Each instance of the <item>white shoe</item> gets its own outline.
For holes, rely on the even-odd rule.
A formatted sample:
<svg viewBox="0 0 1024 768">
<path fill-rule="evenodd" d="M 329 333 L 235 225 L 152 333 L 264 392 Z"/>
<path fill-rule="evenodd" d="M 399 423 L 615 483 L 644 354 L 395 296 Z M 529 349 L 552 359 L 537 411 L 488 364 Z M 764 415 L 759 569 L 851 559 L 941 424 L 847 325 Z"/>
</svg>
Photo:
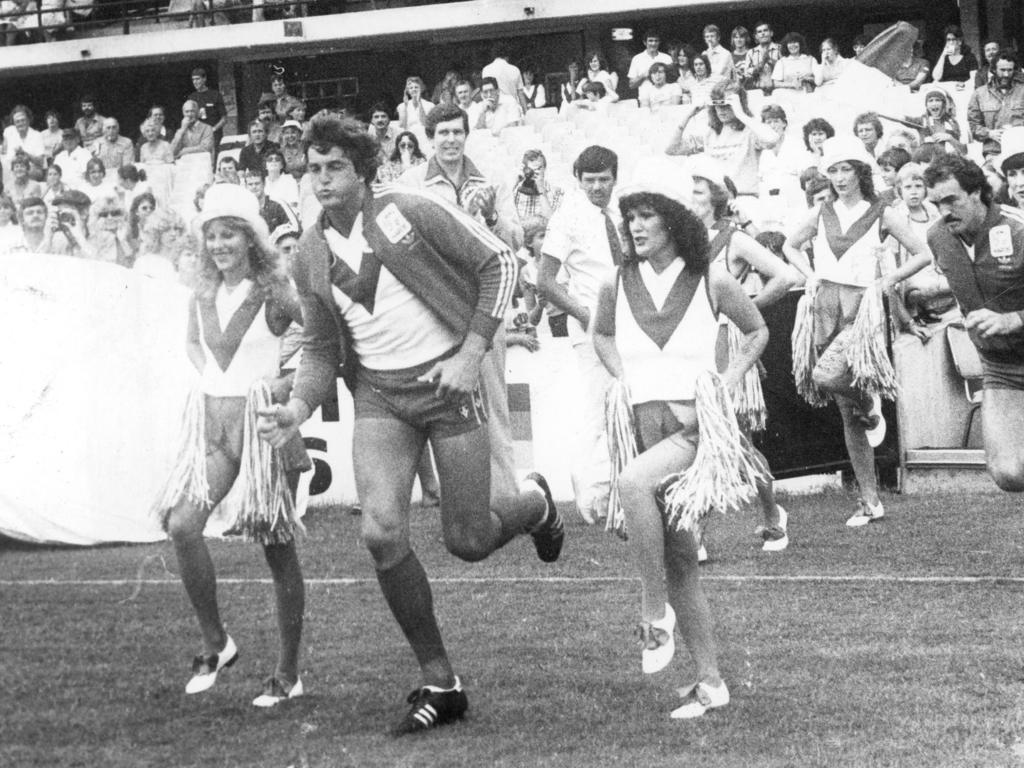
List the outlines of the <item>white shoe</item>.
<svg viewBox="0 0 1024 768">
<path fill-rule="evenodd" d="M 858 511 L 846 521 L 846 526 L 852 528 L 861 527 L 875 521 L 882 519 L 885 515 L 883 504 L 879 501 L 877 505 L 872 506 L 862 499 L 858 500 Z"/>
<path fill-rule="evenodd" d="M 295 683 L 289 688 L 285 689 L 285 684 L 272 674 L 264 683 L 263 692 L 252 701 L 253 706 L 261 708 L 271 708 L 284 701 L 297 698 L 305 694 L 301 678 L 297 678 Z"/>
<path fill-rule="evenodd" d="M 778 538 L 768 538 L 774 534 L 775 526 L 767 527 L 763 527 L 761 532 L 764 539 L 762 547 L 762 551 L 779 552 L 784 550 L 788 547 L 789 541 L 788 532 L 787 528 L 788 524 L 788 513 L 781 505 L 777 505 L 779 517 L 779 522 L 777 528 L 781 530 L 783 535 Z"/>
<path fill-rule="evenodd" d="M 872 419 L 877 416 L 877 422 L 874 427 L 866 430 L 866 435 L 869 445 L 873 448 L 880 446 L 885 439 L 886 431 L 886 422 L 881 410 L 881 400 L 880 396 L 876 394 L 871 396 L 872 402 L 871 408 L 866 415 L 868 419 Z"/>
<path fill-rule="evenodd" d="M 697 560 L 699 564 L 707 562 L 709 558 L 708 552 L 704 544 L 702 542 L 698 547 L 697 556 Z"/>
<path fill-rule="evenodd" d="M 684 700 L 682 705 L 671 712 L 670 717 L 674 719 L 693 719 L 701 716 L 710 709 L 723 707 L 728 704 L 730 700 L 729 692 L 723 680 L 716 688 L 704 682 L 699 682 L 687 689 L 680 689 L 679 693 Z"/>
<path fill-rule="evenodd" d="M 196 656 L 193 661 L 193 676 L 187 684 L 185 690 L 186 694 L 196 694 L 207 690 L 215 684 L 219 671 L 234 664 L 239 655 L 238 650 L 232 638 L 228 634 L 224 647 L 219 653 Z"/>
<path fill-rule="evenodd" d="M 674 656 L 675 646 L 675 635 L 676 617 L 671 605 L 665 604 L 665 615 L 662 619 L 652 622 L 644 622 L 639 625 L 638 631 L 642 648 L 642 670 L 644 674 L 654 674 L 666 668 Z"/>
</svg>

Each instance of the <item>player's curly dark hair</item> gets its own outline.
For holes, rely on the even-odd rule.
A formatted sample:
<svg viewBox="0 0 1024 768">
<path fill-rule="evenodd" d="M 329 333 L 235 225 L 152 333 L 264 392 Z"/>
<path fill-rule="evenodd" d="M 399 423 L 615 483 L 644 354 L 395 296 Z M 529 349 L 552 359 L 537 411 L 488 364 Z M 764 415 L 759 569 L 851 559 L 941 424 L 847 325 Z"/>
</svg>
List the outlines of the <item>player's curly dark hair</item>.
<svg viewBox="0 0 1024 768">
<path fill-rule="evenodd" d="M 333 146 L 337 146 L 342 150 L 346 158 L 352 163 L 357 174 L 368 184 L 375 179 L 379 161 L 378 155 L 379 146 L 376 140 L 368 134 L 365 125 L 352 118 L 343 118 L 324 109 L 312 117 L 303 137 L 305 148 L 313 147 L 322 154 L 328 154 Z"/>
<path fill-rule="evenodd" d="M 619 206 L 623 219 L 626 248 L 625 260 L 634 262 L 639 261 L 627 224 L 630 211 L 643 207 L 650 207 L 662 218 L 677 248 L 677 254 L 685 261 L 685 270 L 692 273 L 703 273 L 709 265 L 709 242 L 706 227 L 694 214 L 681 204 L 663 195 L 649 192 L 639 192 L 620 197 Z"/>
</svg>

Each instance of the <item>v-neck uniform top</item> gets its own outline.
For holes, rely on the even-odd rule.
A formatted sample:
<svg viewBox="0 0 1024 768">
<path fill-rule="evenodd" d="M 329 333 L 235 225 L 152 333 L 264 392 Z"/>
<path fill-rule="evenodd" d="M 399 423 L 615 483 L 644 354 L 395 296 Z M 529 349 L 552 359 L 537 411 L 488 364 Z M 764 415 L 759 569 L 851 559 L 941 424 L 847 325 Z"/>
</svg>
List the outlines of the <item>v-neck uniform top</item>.
<svg viewBox="0 0 1024 768">
<path fill-rule="evenodd" d="M 817 232 L 812 240 L 816 278 L 840 284 L 864 287 L 871 285 L 878 275 L 880 266 L 880 250 L 883 242 L 880 230 L 880 218 L 884 209 L 883 205 L 862 200 L 850 208 L 838 203 L 823 203 L 819 212 Z"/>
<path fill-rule="evenodd" d="M 196 308 L 200 341 L 205 357 L 200 387 L 205 394 L 218 397 L 235 397 L 248 395 L 251 385 L 260 378 L 277 376 L 279 371 L 280 337 L 271 330 L 266 317 L 266 302 L 254 293 L 254 283 L 246 278 L 229 292 L 223 283 L 219 286 L 212 302 L 197 301 Z"/>
<path fill-rule="evenodd" d="M 718 320 L 710 302 L 706 277 L 700 278 L 689 304 L 680 316 L 679 293 L 688 276 L 684 271 L 684 262 L 678 258 L 659 274 L 645 260 L 636 265 L 623 265 L 618 283 L 615 314 L 615 338 L 634 405 L 652 401 L 678 401 L 694 399 L 696 378 L 703 371 L 716 369 L 715 351 L 718 335 Z M 635 270 L 640 280 L 630 279 L 627 270 Z"/>
</svg>

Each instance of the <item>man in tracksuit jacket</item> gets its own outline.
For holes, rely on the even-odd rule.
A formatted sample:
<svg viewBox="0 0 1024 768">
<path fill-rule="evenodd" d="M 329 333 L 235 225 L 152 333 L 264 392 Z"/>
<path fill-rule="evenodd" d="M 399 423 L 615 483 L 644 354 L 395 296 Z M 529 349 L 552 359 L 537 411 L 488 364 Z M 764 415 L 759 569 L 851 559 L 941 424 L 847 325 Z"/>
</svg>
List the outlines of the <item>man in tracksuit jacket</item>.
<svg viewBox="0 0 1024 768">
<path fill-rule="evenodd" d="M 1001 489 L 1024 492 L 1024 211 L 992 202 L 992 190 L 982 169 L 970 160 L 956 155 L 944 155 L 926 168 L 924 176 L 930 200 L 937 205 L 943 217 L 928 230 L 928 244 L 936 258 L 938 269 L 945 275 L 965 317 L 965 326 L 981 357 L 983 372 L 983 429 L 987 468 Z"/>
<path fill-rule="evenodd" d="M 516 261 L 507 246 L 462 211 L 429 193 L 396 187 L 373 191 L 379 148 L 358 122 L 323 113 L 313 118 L 306 134 L 308 171 L 323 212 L 318 222 L 303 233 L 292 265 L 304 318 L 303 353 L 289 403 L 261 412 L 260 433 L 275 447 L 286 442 L 335 385 L 339 370 L 352 390 L 355 410 L 353 448 L 356 489 L 363 509 L 362 536 L 373 558 L 382 592 L 420 664 L 424 683 L 409 696 L 410 709 L 394 731 L 399 734 L 427 729 L 462 718 L 469 704 L 448 659 L 435 616 L 429 581 L 409 542 L 410 491 L 420 455 L 429 439 L 438 467 L 443 535 L 448 551 L 467 561 L 481 560 L 519 534 L 530 532 L 541 560 L 553 561 L 560 555 L 563 526 L 543 476 L 532 474 L 518 494 L 490 503 L 489 444 L 478 381 L 481 360 L 502 320 L 516 284 Z"/>
</svg>

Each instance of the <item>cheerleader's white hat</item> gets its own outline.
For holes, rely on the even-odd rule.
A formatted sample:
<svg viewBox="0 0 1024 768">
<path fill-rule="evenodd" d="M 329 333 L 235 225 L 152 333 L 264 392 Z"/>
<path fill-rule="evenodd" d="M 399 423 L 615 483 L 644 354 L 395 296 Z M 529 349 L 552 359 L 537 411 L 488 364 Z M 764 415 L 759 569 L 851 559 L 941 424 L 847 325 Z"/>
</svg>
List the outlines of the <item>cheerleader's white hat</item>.
<svg viewBox="0 0 1024 768">
<path fill-rule="evenodd" d="M 828 168 L 845 161 L 857 161 L 870 166 L 874 164 L 874 158 L 870 155 L 861 141 L 853 136 L 843 135 L 826 139 L 822 146 L 823 155 L 818 166 L 821 173 L 827 173 Z"/>
<path fill-rule="evenodd" d="M 724 190 L 725 188 L 725 177 L 719 164 L 702 153 L 688 157 L 688 166 L 692 178 L 702 178 Z"/>
<path fill-rule="evenodd" d="M 216 183 L 208 189 L 203 199 L 202 210 L 192 221 L 194 235 L 201 241 L 204 226 L 210 221 L 220 218 L 235 218 L 243 220 L 250 225 L 262 243 L 266 244 L 269 237 L 268 226 L 260 214 L 260 203 L 254 195 L 242 186 L 230 183 Z"/>
<path fill-rule="evenodd" d="M 1024 154 L 1024 126 L 1014 126 L 1004 130 L 1000 140 L 1001 152 L 994 164 L 995 168 L 1005 175 L 1006 171 L 1003 165 L 1014 156 Z"/>
<path fill-rule="evenodd" d="M 631 181 L 620 188 L 618 195 L 620 199 L 627 196 L 640 193 L 660 194 L 682 205 L 690 211 L 693 207 L 693 186 L 692 177 L 687 170 L 672 162 L 668 158 L 656 161 L 652 158 L 648 158 L 638 163 L 631 176 Z"/>
</svg>

